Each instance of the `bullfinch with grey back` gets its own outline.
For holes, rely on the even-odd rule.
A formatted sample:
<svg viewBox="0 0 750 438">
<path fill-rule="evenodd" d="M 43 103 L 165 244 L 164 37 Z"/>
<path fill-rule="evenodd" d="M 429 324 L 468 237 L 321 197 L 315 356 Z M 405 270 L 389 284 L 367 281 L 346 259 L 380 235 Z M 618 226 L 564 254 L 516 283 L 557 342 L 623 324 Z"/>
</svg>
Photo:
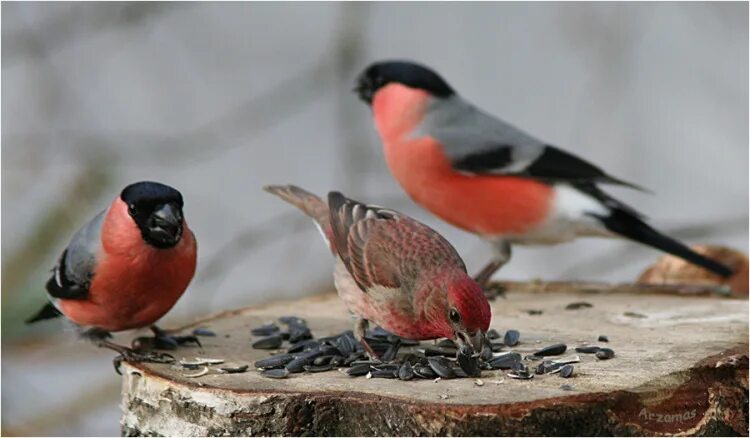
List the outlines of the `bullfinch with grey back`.
<svg viewBox="0 0 750 438">
<path fill-rule="evenodd" d="M 693 251 L 683 244 L 657 231 L 645 222 L 643 215 L 604 192 L 599 185 L 611 184 L 640 189 L 635 185 L 611 176 L 593 164 L 540 140 L 509 124 L 484 112 L 465 100 L 437 73 L 425 66 L 405 61 L 385 61 L 371 64 L 358 77 L 355 90 L 359 97 L 371 107 L 375 125 L 383 145 L 386 162 L 395 178 L 414 201 L 448 223 L 478 235 L 493 245 L 495 256 L 474 278 L 484 287 L 493 274 L 511 258 L 511 244 L 558 244 L 583 236 L 624 237 L 680 257 L 723 277 L 731 276 L 731 269 Z"/>
<path fill-rule="evenodd" d="M 153 324 L 170 310 L 187 288 L 196 270 L 197 243 L 183 216 L 183 196 L 176 189 L 160 183 L 147 181 L 132 184 L 124 188 L 108 207 L 99 213 L 77 232 L 61 255 L 46 286 L 49 302 L 34 316 L 26 322 L 30 323 L 62 315 L 76 325 L 80 334 L 100 346 L 112 349 L 120 353 L 115 363 L 123 359 L 130 361 L 170 361 L 171 356 L 118 345 L 109 340 L 111 332 L 150 327 L 154 333 L 156 342 L 150 345 L 160 348 L 173 348 L 184 342 L 199 342 L 192 336 L 170 336 Z"/>
</svg>

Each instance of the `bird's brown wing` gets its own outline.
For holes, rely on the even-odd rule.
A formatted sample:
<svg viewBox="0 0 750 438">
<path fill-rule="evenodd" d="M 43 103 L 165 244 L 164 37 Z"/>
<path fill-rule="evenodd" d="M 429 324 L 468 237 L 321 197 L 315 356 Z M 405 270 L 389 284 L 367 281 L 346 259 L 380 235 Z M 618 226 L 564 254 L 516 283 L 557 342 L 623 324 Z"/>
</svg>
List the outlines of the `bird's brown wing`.
<svg viewBox="0 0 750 438">
<path fill-rule="evenodd" d="M 455 250 L 445 239 L 432 229 L 410 218 L 395 211 L 372 205 L 366 205 L 350 199 L 337 192 L 330 192 L 328 199 L 335 246 L 337 252 L 347 269 L 361 289 L 366 292 L 376 287 L 411 289 L 412 284 L 424 269 L 439 268 L 447 263 L 459 266 L 465 271 L 465 267 L 460 257 Z"/>
</svg>

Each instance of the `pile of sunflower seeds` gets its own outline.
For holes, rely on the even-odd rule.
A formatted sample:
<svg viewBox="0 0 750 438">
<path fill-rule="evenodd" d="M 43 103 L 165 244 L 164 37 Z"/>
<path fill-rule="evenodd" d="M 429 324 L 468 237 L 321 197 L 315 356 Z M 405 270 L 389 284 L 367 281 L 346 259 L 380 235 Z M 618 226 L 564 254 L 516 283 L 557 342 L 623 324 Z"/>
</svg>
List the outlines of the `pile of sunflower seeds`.
<svg viewBox="0 0 750 438">
<path fill-rule="evenodd" d="M 487 342 L 480 353 L 472 353 L 469 349 L 459 348 L 450 338 L 431 344 L 426 344 L 398 337 L 379 327 L 369 330 L 364 338 L 378 355 L 380 360 L 371 360 L 350 330 L 337 335 L 315 339 L 303 319 L 292 316 L 279 318 L 280 325 L 274 322 L 252 329 L 251 334 L 259 338 L 251 345 L 256 349 L 275 350 L 277 354 L 258 361 L 253 365 L 267 378 L 283 379 L 294 373 L 316 373 L 339 369 L 352 377 L 380 378 L 405 380 L 420 379 L 432 379 L 475 378 L 480 376 L 483 370 L 507 370 L 507 376 L 516 379 L 532 379 L 534 375 L 547 374 L 558 374 L 565 379 L 574 375 L 574 363 L 580 362 L 580 356 L 564 357 L 554 360 L 547 357 L 562 355 L 567 349 L 566 344 L 555 344 L 540 349 L 524 357 L 518 352 L 502 350 L 519 344 L 520 334 L 517 330 L 509 330 L 502 336 L 494 328 L 487 332 Z M 608 348 L 582 346 L 577 348 L 575 352 L 596 354 L 598 359 L 608 359 L 614 356 L 614 351 Z M 530 369 L 524 362 L 540 362 Z"/>
</svg>

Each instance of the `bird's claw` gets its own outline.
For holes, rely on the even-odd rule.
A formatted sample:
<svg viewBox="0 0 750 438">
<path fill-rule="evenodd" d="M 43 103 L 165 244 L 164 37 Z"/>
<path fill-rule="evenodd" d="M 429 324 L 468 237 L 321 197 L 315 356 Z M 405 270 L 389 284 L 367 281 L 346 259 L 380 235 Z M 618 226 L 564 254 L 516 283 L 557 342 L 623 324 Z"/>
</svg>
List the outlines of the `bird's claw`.
<svg viewBox="0 0 750 438">
<path fill-rule="evenodd" d="M 174 350 L 183 345 L 191 343 L 201 347 L 203 346 L 195 335 L 186 335 L 182 336 L 170 335 L 164 335 L 150 337 L 146 336 L 137 338 L 132 341 L 131 347 L 136 350 L 154 349 L 165 350 Z"/>
<path fill-rule="evenodd" d="M 123 351 L 113 359 L 113 365 L 117 373 L 121 375 L 120 366 L 123 361 L 131 363 L 147 362 L 154 363 L 174 363 L 176 359 L 171 355 L 167 353 L 146 351 L 137 351 L 132 349 L 128 349 Z"/>
</svg>

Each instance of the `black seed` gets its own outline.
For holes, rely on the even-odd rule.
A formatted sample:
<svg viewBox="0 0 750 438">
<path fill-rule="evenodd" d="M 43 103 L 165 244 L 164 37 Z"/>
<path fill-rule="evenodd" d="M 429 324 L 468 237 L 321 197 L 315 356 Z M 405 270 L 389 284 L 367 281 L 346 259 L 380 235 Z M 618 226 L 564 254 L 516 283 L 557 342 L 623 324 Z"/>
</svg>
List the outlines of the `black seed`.
<svg viewBox="0 0 750 438">
<path fill-rule="evenodd" d="M 443 357 L 439 356 L 433 356 L 428 358 L 429 365 L 436 374 L 442 378 L 448 379 L 453 378 L 456 376 L 455 372 L 452 367 L 449 361 Z"/>
<path fill-rule="evenodd" d="M 491 347 L 488 343 L 485 343 L 480 354 L 480 358 L 484 361 L 488 361 L 492 359 L 493 355 L 493 351 Z"/>
<path fill-rule="evenodd" d="M 329 364 L 324 364 L 326 365 L 306 365 L 303 367 L 305 371 L 312 373 L 322 372 L 329 371 L 333 369 L 333 366 Z"/>
<path fill-rule="evenodd" d="M 192 334 L 196 336 L 211 337 L 215 337 L 216 333 L 208 329 L 204 328 L 197 328 L 193 330 Z"/>
<path fill-rule="evenodd" d="M 508 346 L 513 346 L 517 345 L 519 341 L 520 335 L 519 331 L 515 330 L 507 330 L 504 336 L 504 344 Z"/>
<path fill-rule="evenodd" d="M 574 302 L 569 304 L 564 308 L 567 310 L 575 310 L 585 308 L 589 308 L 593 307 L 593 305 L 587 302 L 586 302 L 580 301 L 582 302 Z"/>
<path fill-rule="evenodd" d="M 481 370 L 479 369 L 478 358 L 473 356 L 471 349 L 462 348 L 457 354 L 457 360 L 461 369 L 469 376 L 473 377 L 477 377 L 481 375 Z"/>
<path fill-rule="evenodd" d="M 548 346 L 539 350 L 534 353 L 534 356 L 540 357 L 545 356 L 550 356 L 563 354 L 566 351 L 567 347 L 565 344 L 555 344 Z"/>
<path fill-rule="evenodd" d="M 351 367 L 346 371 L 347 375 L 355 377 L 358 376 L 363 376 L 370 372 L 370 365 L 368 364 L 359 364 Z"/>
<path fill-rule="evenodd" d="M 595 354 L 596 353 L 600 350 L 600 347 L 596 346 L 579 346 L 581 347 L 576 347 L 575 351 L 579 353 Z"/>
<path fill-rule="evenodd" d="M 539 375 L 544 374 L 545 374 L 546 370 L 546 367 L 544 363 L 539 363 L 535 369 L 535 374 Z"/>
<path fill-rule="evenodd" d="M 383 378 L 392 379 L 397 378 L 398 373 L 397 369 L 396 371 L 389 369 L 373 369 L 370 371 L 372 379 L 373 378 Z"/>
<path fill-rule="evenodd" d="M 630 311 L 628 312 L 624 312 L 624 314 L 622 315 L 635 318 L 647 318 L 647 316 L 643 314 L 635 312 L 630 312 Z"/>
<path fill-rule="evenodd" d="M 615 356 L 615 352 L 612 349 L 608 348 L 602 348 L 596 353 L 596 357 L 601 360 L 605 360 L 613 358 Z"/>
<path fill-rule="evenodd" d="M 275 355 L 268 358 L 257 361 L 253 364 L 257 368 L 278 368 L 283 367 L 294 359 L 294 356 L 290 354 L 278 354 L 280 355 Z"/>
<path fill-rule="evenodd" d="M 287 325 L 291 325 L 306 326 L 306 321 L 303 319 L 299 318 L 295 316 L 283 316 L 279 318 L 280 322 Z"/>
<path fill-rule="evenodd" d="M 382 338 L 383 340 L 388 339 L 386 338 L 392 334 L 378 325 L 371 330 L 367 330 L 369 331 L 365 334 L 376 338 Z"/>
<path fill-rule="evenodd" d="M 511 369 L 514 364 L 520 362 L 522 359 L 520 354 L 513 352 L 503 354 L 494 358 L 488 362 L 492 369 Z"/>
<path fill-rule="evenodd" d="M 318 349 L 319 345 L 318 341 L 312 340 L 302 340 L 292 345 L 287 351 L 289 353 L 298 353 L 311 350 Z"/>
<path fill-rule="evenodd" d="M 560 376 L 564 378 L 568 378 L 572 376 L 574 371 L 574 369 L 573 365 L 568 364 L 563 366 L 560 372 Z"/>
<path fill-rule="evenodd" d="M 299 354 L 290 362 L 284 367 L 292 373 L 301 372 L 304 370 L 304 365 L 311 365 L 316 358 L 321 356 L 323 352 L 317 351 L 311 351 Z"/>
<path fill-rule="evenodd" d="M 248 370 L 249 366 L 247 365 L 241 365 L 243 366 L 233 367 L 222 367 L 219 369 L 229 374 L 238 373 L 243 373 Z"/>
<path fill-rule="evenodd" d="M 382 365 L 382 362 L 370 360 L 355 360 L 349 365 L 354 366 L 364 364 L 366 364 L 370 366 L 378 365 Z"/>
<path fill-rule="evenodd" d="M 268 336 L 276 334 L 279 332 L 279 328 L 275 323 L 272 323 L 251 329 L 251 334 L 254 336 Z"/>
<path fill-rule="evenodd" d="M 426 346 L 424 352 L 425 356 L 447 356 L 451 357 L 455 356 L 457 352 L 457 348 L 449 348 L 433 346 Z"/>
<path fill-rule="evenodd" d="M 497 330 L 495 329 L 491 329 L 487 331 L 486 335 L 487 339 L 493 340 L 495 339 L 499 339 L 501 336 Z"/>
<path fill-rule="evenodd" d="M 386 352 L 382 355 L 381 359 L 385 362 L 390 362 L 394 360 L 396 356 L 401 345 L 401 340 L 397 338 L 396 342 L 391 345 Z"/>
<path fill-rule="evenodd" d="M 344 365 L 349 365 L 356 361 L 361 359 L 365 357 L 365 354 L 362 352 L 355 352 L 347 356 L 347 357 L 344 362 Z"/>
<path fill-rule="evenodd" d="M 279 333 L 283 340 L 289 340 L 290 336 L 289 332 L 287 331 L 283 331 Z"/>
<path fill-rule="evenodd" d="M 282 339 L 280 335 L 268 336 L 270 337 L 263 338 L 253 343 L 252 347 L 256 349 L 275 349 L 279 348 L 282 344 Z"/>
<path fill-rule="evenodd" d="M 443 339 L 437 343 L 437 347 L 446 348 L 457 348 L 456 344 L 453 340 L 449 339 Z"/>
<path fill-rule="evenodd" d="M 307 340 L 313 337 L 309 328 L 305 326 L 289 325 L 289 343 L 295 343 L 302 340 Z"/>
<path fill-rule="evenodd" d="M 398 371 L 398 376 L 400 380 L 407 381 L 413 379 L 415 375 L 413 368 L 409 362 L 405 361 L 401 366 Z"/>
<path fill-rule="evenodd" d="M 284 368 L 280 368 L 278 369 L 271 369 L 263 370 L 261 373 L 262 376 L 270 378 L 279 379 L 287 378 L 289 374 L 288 370 Z"/>
<path fill-rule="evenodd" d="M 314 359 L 313 364 L 313 365 L 318 366 L 326 365 L 329 364 L 334 356 L 328 355 L 324 356 L 321 356 Z"/>
<path fill-rule="evenodd" d="M 339 336 L 335 344 L 340 352 L 344 357 L 348 356 L 354 352 L 358 350 L 359 344 L 354 336 L 352 331 L 346 331 Z"/>
<path fill-rule="evenodd" d="M 609 342 L 609 340 L 607 336 L 605 335 L 601 335 L 598 337 L 598 341 L 601 342 Z"/>
<path fill-rule="evenodd" d="M 505 344 L 501 342 L 495 342 L 490 344 L 491 348 L 491 350 L 493 353 L 502 351 L 503 347 L 505 347 Z"/>
<path fill-rule="evenodd" d="M 437 376 L 433 370 L 429 366 L 423 365 L 418 365 L 414 367 L 414 372 L 416 376 L 427 379 L 431 379 L 437 377 Z"/>
<path fill-rule="evenodd" d="M 529 309 L 531 310 L 527 310 L 527 312 L 528 314 L 533 316 L 535 315 L 539 315 L 543 314 L 543 312 L 542 310 L 534 309 Z"/>
</svg>

